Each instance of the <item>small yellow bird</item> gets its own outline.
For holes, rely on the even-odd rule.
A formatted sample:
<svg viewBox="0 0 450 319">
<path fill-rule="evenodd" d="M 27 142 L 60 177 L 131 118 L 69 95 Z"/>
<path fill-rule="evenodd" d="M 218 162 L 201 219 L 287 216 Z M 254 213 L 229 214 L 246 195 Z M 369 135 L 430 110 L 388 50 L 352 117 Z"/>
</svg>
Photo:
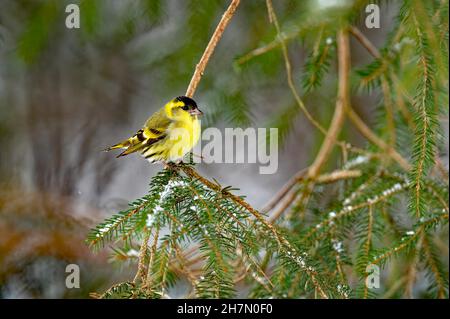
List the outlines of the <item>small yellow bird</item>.
<svg viewBox="0 0 450 319">
<path fill-rule="evenodd" d="M 180 161 L 197 143 L 201 132 L 198 116 L 203 114 L 198 108 L 196 102 L 191 98 L 184 96 L 180 96 L 171 100 L 162 108 L 151 116 L 145 123 L 142 129 L 138 130 L 136 134 L 125 140 L 104 150 L 109 151 L 115 149 L 126 149 L 116 157 L 124 156 L 136 152 L 140 152 L 150 163 L 160 162 L 164 163 Z"/>
</svg>

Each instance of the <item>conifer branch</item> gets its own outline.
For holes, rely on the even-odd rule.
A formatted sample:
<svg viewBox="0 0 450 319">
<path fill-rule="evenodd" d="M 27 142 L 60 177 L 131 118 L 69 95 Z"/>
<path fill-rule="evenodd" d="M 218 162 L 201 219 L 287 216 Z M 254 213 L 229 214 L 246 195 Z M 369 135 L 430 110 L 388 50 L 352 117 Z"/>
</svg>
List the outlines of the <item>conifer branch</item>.
<svg viewBox="0 0 450 319">
<path fill-rule="evenodd" d="M 412 207 L 415 212 L 416 217 L 421 216 L 424 208 L 421 196 L 422 181 L 427 169 L 435 158 L 434 153 L 434 131 L 435 123 L 433 111 L 434 99 L 432 87 L 434 86 L 433 71 L 433 58 L 428 52 L 428 39 L 424 34 L 414 11 L 411 13 L 419 46 L 419 63 L 422 68 L 421 76 L 423 80 L 419 82 L 418 93 L 415 104 L 417 115 L 416 136 L 415 150 L 413 156 L 415 160 L 413 174 L 415 189 L 414 193 L 415 197 Z"/>
<path fill-rule="evenodd" d="M 308 275 L 310 277 L 315 288 L 321 297 L 327 299 L 328 297 L 317 278 L 317 273 L 313 270 L 310 269 L 303 264 L 304 263 L 300 257 L 295 257 L 295 254 L 298 254 L 295 248 L 282 236 L 278 232 L 273 225 L 272 225 L 256 210 L 240 197 L 233 194 L 223 189 L 218 185 L 208 180 L 197 173 L 192 167 L 183 165 L 181 168 L 185 174 L 192 178 L 201 182 L 201 183 L 214 190 L 221 193 L 232 200 L 236 203 L 244 208 L 254 216 L 258 222 L 260 222 L 269 232 L 273 234 L 281 250 L 291 258 L 295 259 L 299 265 Z"/>
<path fill-rule="evenodd" d="M 431 245 L 430 240 L 426 234 L 422 234 L 422 247 L 424 251 L 427 263 L 430 265 L 430 269 L 434 276 L 437 286 L 437 297 L 441 299 L 447 298 L 445 295 L 446 287 L 448 284 L 442 274 L 441 267 L 438 263 L 435 253 L 433 253 Z"/>
<path fill-rule="evenodd" d="M 142 241 L 139 253 L 138 260 L 138 269 L 134 279 L 133 278 L 133 283 L 136 284 L 138 279 L 140 278 L 142 282 L 145 282 L 146 275 L 145 270 L 145 258 L 147 253 L 148 247 L 148 242 L 150 237 L 151 231 L 151 229 L 146 229 L 144 232 L 144 237 Z"/>
<path fill-rule="evenodd" d="M 156 253 L 158 243 L 159 235 L 159 228 L 158 225 L 155 229 L 153 243 L 151 248 L 150 253 L 149 261 L 147 269 L 147 274 L 144 288 L 148 289 L 149 290 L 152 286 L 152 271 Z"/>
<path fill-rule="evenodd" d="M 383 253 L 375 257 L 372 261 L 373 264 L 378 264 L 383 261 L 391 257 L 395 254 L 411 246 L 411 244 L 417 241 L 420 235 L 429 227 L 445 220 L 448 220 L 449 216 L 447 212 L 443 214 L 438 214 L 434 217 L 427 220 L 419 224 L 416 230 L 410 235 L 408 234 L 401 239 L 399 244 L 394 246 Z"/>
<path fill-rule="evenodd" d="M 305 239 L 309 238 L 317 232 L 320 231 L 330 225 L 332 225 L 338 220 L 349 215 L 358 211 L 363 208 L 365 208 L 386 200 L 388 198 L 404 190 L 410 186 L 406 183 L 400 185 L 399 183 L 386 189 L 379 194 L 371 197 L 360 203 L 352 205 L 346 205 L 340 210 L 331 215 L 326 219 L 321 222 L 314 227 L 305 235 Z"/>
<path fill-rule="evenodd" d="M 141 211 L 145 206 L 147 202 L 143 202 L 143 203 L 133 208 L 128 211 L 118 214 L 117 216 L 107 220 L 106 223 L 99 224 L 96 228 L 87 239 L 88 244 L 92 247 L 96 247 L 99 243 L 103 243 L 106 239 L 111 237 L 112 235 L 125 227 L 126 223 L 128 223 L 130 219 Z"/>
<path fill-rule="evenodd" d="M 404 241 L 403 239 L 400 244 L 391 248 L 382 254 L 374 258 L 372 261 L 373 264 L 378 264 L 382 261 L 387 259 L 391 257 L 395 254 L 398 253 L 403 250 L 411 247 L 413 243 L 417 241 L 418 237 L 422 232 L 424 228 L 420 228 L 418 232 L 417 230 L 412 236 L 408 236 L 407 238 L 403 237 Z"/>
</svg>

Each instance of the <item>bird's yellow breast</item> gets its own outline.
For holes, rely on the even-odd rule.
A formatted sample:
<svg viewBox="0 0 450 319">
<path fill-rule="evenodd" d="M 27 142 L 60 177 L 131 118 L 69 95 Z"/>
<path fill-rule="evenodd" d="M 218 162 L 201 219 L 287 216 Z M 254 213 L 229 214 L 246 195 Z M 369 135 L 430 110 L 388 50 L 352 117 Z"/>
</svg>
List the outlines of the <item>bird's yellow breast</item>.
<svg viewBox="0 0 450 319">
<path fill-rule="evenodd" d="M 166 143 L 167 143 L 168 152 L 167 156 L 169 161 L 175 161 L 180 159 L 194 147 L 198 141 L 200 136 L 200 122 L 196 116 L 192 116 L 186 112 L 182 112 L 187 114 L 179 115 L 176 120 L 172 122 L 169 126 L 167 139 Z"/>
</svg>

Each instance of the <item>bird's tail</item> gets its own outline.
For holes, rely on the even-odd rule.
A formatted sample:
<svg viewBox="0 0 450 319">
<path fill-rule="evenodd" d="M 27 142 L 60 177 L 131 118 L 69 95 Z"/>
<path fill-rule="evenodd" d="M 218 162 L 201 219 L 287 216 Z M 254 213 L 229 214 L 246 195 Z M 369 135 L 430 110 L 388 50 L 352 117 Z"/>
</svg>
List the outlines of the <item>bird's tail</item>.
<svg viewBox="0 0 450 319">
<path fill-rule="evenodd" d="M 121 142 L 111 146 L 103 150 L 103 151 L 107 152 L 116 149 L 121 149 L 128 148 L 130 145 L 130 139 L 127 139 Z"/>
<path fill-rule="evenodd" d="M 130 138 L 119 143 L 109 147 L 104 150 L 105 152 L 110 151 L 116 149 L 124 149 L 124 151 L 115 157 L 120 157 L 128 155 L 141 149 L 146 145 L 147 139 L 143 139 L 142 135 L 138 135 L 140 134 L 138 133 L 136 134 Z M 138 139 L 142 137 L 142 140 Z"/>
<path fill-rule="evenodd" d="M 161 140 L 161 139 L 165 138 L 165 135 L 160 133 L 158 137 L 155 132 L 147 131 L 146 132 L 142 129 L 135 134 L 131 137 L 119 143 L 109 147 L 103 151 L 108 151 L 116 149 L 126 149 L 116 157 L 121 157 L 138 151 L 146 147 L 149 147 L 156 142 Z"/>
</svg>

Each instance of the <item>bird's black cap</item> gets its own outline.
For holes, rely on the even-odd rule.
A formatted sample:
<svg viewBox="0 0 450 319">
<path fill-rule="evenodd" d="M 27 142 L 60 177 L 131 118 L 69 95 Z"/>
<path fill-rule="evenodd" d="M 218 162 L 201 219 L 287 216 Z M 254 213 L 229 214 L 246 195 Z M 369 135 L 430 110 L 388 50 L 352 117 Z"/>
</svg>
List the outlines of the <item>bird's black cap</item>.
<svg viewBox="0 0 450 319">
<path fill-rule="evenodd" d="M 186 96 L 180 96 L 175 99 L 182 102 L 186 105 L 194 107 L 192 108 L 197 108 L 197 106 L 196 102 L 192 99 Z"/>
</svg>

